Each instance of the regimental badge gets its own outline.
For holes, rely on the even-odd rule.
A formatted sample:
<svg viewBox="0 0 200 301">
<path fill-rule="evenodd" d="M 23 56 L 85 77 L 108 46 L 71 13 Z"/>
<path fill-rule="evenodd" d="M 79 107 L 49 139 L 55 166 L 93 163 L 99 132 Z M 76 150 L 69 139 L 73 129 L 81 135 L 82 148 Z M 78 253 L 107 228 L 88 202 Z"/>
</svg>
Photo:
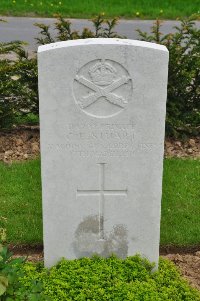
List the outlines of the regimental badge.
<svg viewBox="0 0 200 301">
<path fill-rule="evenodd" d="M 76 101 L 80 108 L 86 113 L 93 116 L 101 118 L 110 117 L 117 114 L 121 111 L 125 109 L 132 95 L 132 80 L 127 70 L 120 64 L 116 62 L 109 60 L 102 60 L 95 60 L 84 65 L 78 72 L 75 78 L 74 85 L 74 93 Z"/>
</svg>

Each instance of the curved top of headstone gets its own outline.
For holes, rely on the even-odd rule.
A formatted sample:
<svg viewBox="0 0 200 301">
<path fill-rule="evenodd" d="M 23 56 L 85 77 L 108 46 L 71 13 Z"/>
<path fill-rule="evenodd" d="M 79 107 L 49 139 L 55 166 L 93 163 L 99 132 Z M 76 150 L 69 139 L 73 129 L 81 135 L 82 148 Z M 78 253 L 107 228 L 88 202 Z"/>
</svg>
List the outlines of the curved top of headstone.
<svg viewBox="0 0 200 301">
<path fill-rule="evenodd" d="M 41 52 L 53 50 L 66 47 L 80 46 L 97 45 L 103 45 L 101 44 L 108 45 L 122 45 L 133 46 L 137 47 L 150 48 L 163 51 L 168 52 L 167 48 L 163 45 L 147 42 L 136 40 L 127 39 L 111 38 L 90 38 L 88 39 L 81 39 L 64 41 L 43 45 L 38 47 L 38 53 L 42 53 Z"/>
</svg>

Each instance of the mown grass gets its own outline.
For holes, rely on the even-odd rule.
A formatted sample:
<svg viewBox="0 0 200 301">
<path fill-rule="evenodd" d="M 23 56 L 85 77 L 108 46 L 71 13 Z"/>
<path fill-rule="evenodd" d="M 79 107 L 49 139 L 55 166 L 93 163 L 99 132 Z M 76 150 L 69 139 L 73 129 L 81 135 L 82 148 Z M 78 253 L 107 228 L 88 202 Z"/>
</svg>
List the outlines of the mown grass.
<svg viewBox="0 0 200 301">
<path fill-rule="evenodd" d="M 42 216 L 40 168 L 40 160 L 34 160 L 21 163 L 15 163 L 9 166 L 2 163 L 0 165 L 0 228 L 6 228 L 8 241 L 10 243 L 27 243 L 31 244 L 38 243 L 42 243 Z M 161 237 L 161 244 L 186 245 L 200 244 L 200 160 L 166 159 L 164 163 L 163 195 L 162 204 Z"/>
<path fill-rule="evenodd" d="M 196 13 L 200 10 L 200 5 L 199 0 L 170 0 L 166 1 L 148 0 L 103 0 L 99 1 L 89 0 L 75 0 L 77 1 L 69 0 L 0 0 L 0 15 L 37 16 L 49 17 L 59 13 L 66 17 L 77 18 L 89 18 L 95 16 L 101 12 L 105 13 L 107 17 L 111 17 L 120 16 L 126 18 L 133 18 L 138 17 L 146 19 L 156 19 L 158 16 L 169 19 L 174 19 L 191 15 L 191 14 Z"/>
<path fill-rule="evenodd" d="M 10 166 L 4 164 L 0 164 L 0 228 L 6 228 L 9 242 L 14 243 L 35 243 L 42 242 L 42 214 L 41 191 L 40 164 L 39 160 L 32 160 L 32 161 L 21 163 L 15 163 Z"/>
<path fill-rule="evenodd" d="M 200 244 L 200 160 L 193 160 L 169 159 L 165 161 L 164 167 L 163 186 L 162 210 L 161 231 L 161 244 L 174 244 L 183 245 Z"/>
</svg>

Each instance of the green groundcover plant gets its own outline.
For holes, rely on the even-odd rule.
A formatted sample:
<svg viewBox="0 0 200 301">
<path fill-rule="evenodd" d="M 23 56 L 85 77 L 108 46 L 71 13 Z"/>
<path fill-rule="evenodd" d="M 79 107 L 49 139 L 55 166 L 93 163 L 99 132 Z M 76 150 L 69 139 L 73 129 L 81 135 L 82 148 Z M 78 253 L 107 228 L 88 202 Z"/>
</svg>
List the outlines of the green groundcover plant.
<svg viewBox="0 0 200 301">
<path fill-rule="evenodd" d="M 142 301 L 200 301 L 200 295 L 198 291 L 190 287 L 188 283 L 183 279 L 174 264 L 160 257 L 159 268 L 158 272 L 153 272 L 153 265 L 138 255 L 124 259 L 120 259 L 114 256 L 105 259 L 95 256 L 92 258 L 85 258 L 74 260 L 69 260 L 63 259 L 55 266 L 50 269 L 44 268 L 42 264 L 27 263 L 22 259 L 12 259 L 11 255 L 6 248 L 1 245 L 0 252 L 0 300 L 3 301 L 40 301 L 59 301 L 78 300 L 82 301 L 103 300 L 123 301 L 127 300 Z"/>
<path fill-rule="evenodd" d="M 162 32 L 161 22 L 157 20 L 153 26 L 150 34 L 138 30 L 139 34 L 141 40 L 162 44 L 168 48 L 170 56 L 169 65 L 167 110 L 166 127 L 166 136 L 198 135 L 200 131 L 200 30 L 195 26 L 195 22 L 199 17 L 199 15 L 194 15 L 181 21 L 180 25 L 176 27 L 176 32 L 163 35 Z M 24 44 L 18 41 L 9 43 L 0 43 L 0 128 L 9 127 L 24 121 L 37 121 L 39 109 L 38 92 L 38 84 L 37 61 L 36 57 L 30 57 L 24 50 Z M 121 37 L 115 31 L 115 27 L 118 22 L 117 18 L 110 20 L 105 19 L 102 14 L 92 20 L 94 31 L 86 28 L 79 32 L 72 30 L 70 21 L 66 20 L 59 16 L 54 25 L 54 35 L 51 34 L 50 27 L 44 24 L 35 24 L 40 30 L 40 35 L 36 39 L 39 45 L 67 40 L 104 37 L 105 38 Z"/>
</svg>

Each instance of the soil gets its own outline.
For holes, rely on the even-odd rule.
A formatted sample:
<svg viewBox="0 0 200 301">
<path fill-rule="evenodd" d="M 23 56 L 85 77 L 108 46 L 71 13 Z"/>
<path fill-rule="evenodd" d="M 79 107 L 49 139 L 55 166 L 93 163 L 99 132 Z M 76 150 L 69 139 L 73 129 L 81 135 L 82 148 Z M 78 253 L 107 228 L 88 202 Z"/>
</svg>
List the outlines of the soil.
<svg viewBox="0 0 200 301">
<path fill-rule="evenodd" d="M 0 134 L 0 161 L 2 161 L 6 163 L 9 163 L 13 161 L 32 159 L 38 156 L 40 152 L 39 139 L 39 128 L 40 127 L 37 126 L 33 127 L 24 127 L 11 130 L 7 131 L 1 131 Z"/>
<path fill-rule="evenodd" d="M 192 286 L 200 290 L 200 251 L 198 251 L 193 254 L 178 254 L 180 253 L 174 254 L 170 254 L 163 256 L 166 258 L 167 258 L 175 263 L 179 268 L 181 272 L 181 273 L 188 281 Z"/>
<path fill-rule="evenodd" d="M 38 157 L 40 153 L 40 143 L 39 126 L 23 126 L 12 130 L 4 131 L 0 131 L 0 160 L 6 163 L 10 163 L 13 161 L 32 159 Z M 200 157 L 200 136 L 187 139 L 183 141 L 172 139 L 167 138 L 165 141 L 165 157 L 175 157 L 184 158 L 191 157 L 195 159 Z"/>
</svg>

